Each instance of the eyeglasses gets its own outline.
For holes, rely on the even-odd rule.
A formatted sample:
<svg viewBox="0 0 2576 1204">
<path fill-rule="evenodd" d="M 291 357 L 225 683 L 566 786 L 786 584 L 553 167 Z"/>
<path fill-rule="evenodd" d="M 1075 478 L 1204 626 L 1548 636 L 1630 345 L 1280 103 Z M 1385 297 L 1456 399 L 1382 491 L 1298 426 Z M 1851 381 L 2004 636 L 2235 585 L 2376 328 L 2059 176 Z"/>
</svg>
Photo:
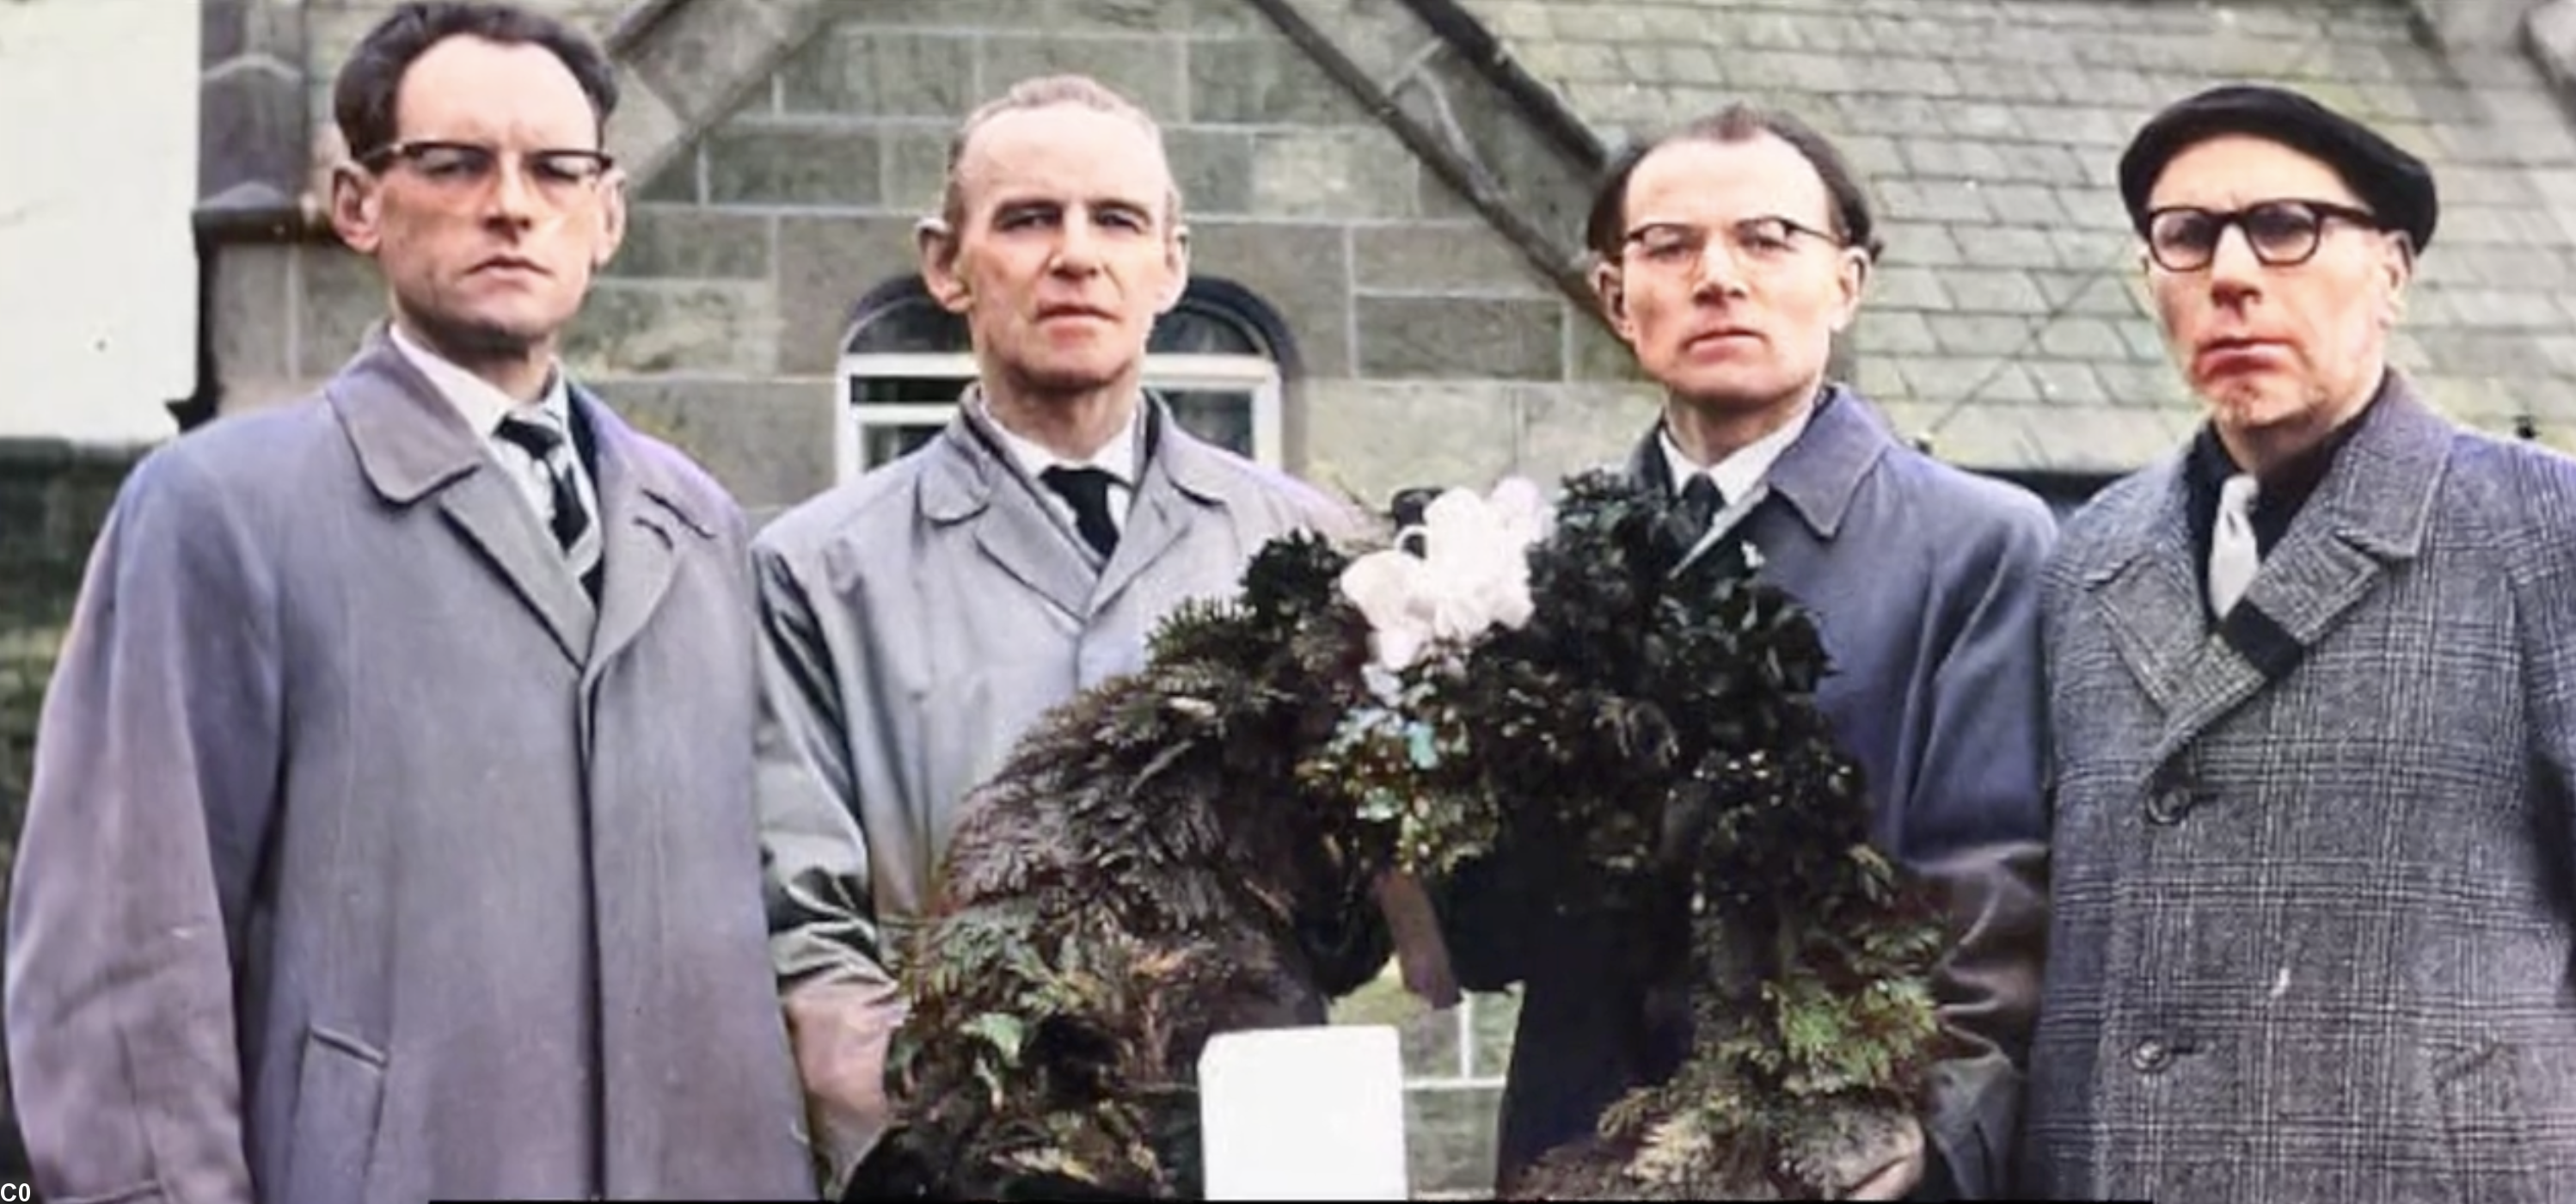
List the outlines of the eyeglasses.
<svg viewBox="0 0 2576 1204">
<path fill-rule="evenodd" d="M 1780 216 L 1772 215 L 1742 219 L 1722 226 L 1722 235 L 1736 262 L 1757 269 L 1779 266 L 1796 256 L 1798 236 L 1810 237 L 1837 248 L 1849 245 L 1840 237 Z M 1679 273 L 1695 272 L 1703 264 L 1707 245 L 1720 231 L 1677 223 L 1652 223 L 1627 232 L 1622 241 L 1623 257 L 1634 258 L 1652 271 Z"/>
<path fill-rule="evenodd" d="M 543 149 L 509 153 L 487 145 L 430 140 L 414 140 L 381 147 L 355 159 L 359 165 L 380 176 L 394 162 L 406 163 L 434 190 L 459 197 L 479 191 L 492 181 L 506 154 L 519 162 L 521 175 L 547 204 L 559 208 L 584 198 L 615 164 L 612 157 L 600 151 L 576 149 Z"/>
<path fill-rule="evenodd" d="M 2319 248 L 2327 221 L 2340 220 L 2374 230 L 2385 228 L 2379 218 L 2366 210 L 2321 201 L 2271 200 L 2236 210 L 2220 211 L 2188 206 L 2160 208 L 2147 214 L 2147 245 L 2152 260 L 2168 271 L 2189 272 L 2208 267 L 2227 228 L 2232 225 L 2242 230 L 2248 245 L 2259 262 L 2272 267 L 2296 266 L 2312 258 Z"/>
</svg>

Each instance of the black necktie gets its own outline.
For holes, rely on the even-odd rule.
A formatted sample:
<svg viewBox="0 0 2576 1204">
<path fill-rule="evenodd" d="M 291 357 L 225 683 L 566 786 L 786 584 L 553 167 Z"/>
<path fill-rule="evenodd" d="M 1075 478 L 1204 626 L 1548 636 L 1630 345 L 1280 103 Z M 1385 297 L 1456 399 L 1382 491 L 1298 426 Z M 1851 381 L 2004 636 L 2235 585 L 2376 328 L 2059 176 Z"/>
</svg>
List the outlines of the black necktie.
<svg viewBox="0 0 2576 1204">
<path fill-rule="evenodd" d="M 1676 558 L 1688 555 L 1706 533 L 1715 518 L 1725 508 L 1726 500 L 1715 482 L 1706 473 L 1695 473 L 1683 488 L 1668 521 L 1668 536 Z"/>
<path fill-rule="evenodd" d="M 1075 511 L 1077 530 L 1083 539 L 1105 558 L 1111 554 L 1118 540 L 1118 531 L 1109 514 L 1109 490 L 1116 478 L 1105 470 L 1093 467 L 1072 468 L 1059 465 L 1044 469 L 1041 479 L 1070 503 Z"/>
<path fill-rule="evenodd" d="M 569 449 L 562 433 L 549 424 L 514 415 L 502 419 L 496 434 L 527 452 L 537 463 L 550 484 L 550 530 L 567 558 L 584 559 L 583 539 L 591 523 L 572 475 Z M 597 594 L 596 559 L 591 564 L 575 563 L 573 567 L 583 576 L 585 587 Z"/>
</svg>

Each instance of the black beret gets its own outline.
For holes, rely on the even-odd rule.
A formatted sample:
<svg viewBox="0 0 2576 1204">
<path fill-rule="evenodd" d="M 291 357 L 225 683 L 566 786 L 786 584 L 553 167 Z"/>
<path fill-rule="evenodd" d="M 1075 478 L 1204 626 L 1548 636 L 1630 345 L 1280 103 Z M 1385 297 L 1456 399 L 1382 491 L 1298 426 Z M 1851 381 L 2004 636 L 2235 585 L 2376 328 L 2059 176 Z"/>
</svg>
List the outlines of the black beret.
<svg viewBox="0 0 2576 1204">
<path fill-rule="evenodd" d="M 2389 228 L 2408 233 L 2418 253 L 2431 241 L 2438 213 L 2437 192 L 2430 169 L 2419 159 L 2366 126 L 2329 109 L 2305 95 L 2278 87 L 2238 84 L 2215 87 L 2170 105 L 2140 128 L 2119 162 L 2119 184 L 2133 226 L 2144 234 L 2149 195 L 2167 163 L 2187 147 L 2221 134 L 2245 134 L 2271 140 L 2315 157 L 2335 170 L 2359 200 Z"/>
</svg>

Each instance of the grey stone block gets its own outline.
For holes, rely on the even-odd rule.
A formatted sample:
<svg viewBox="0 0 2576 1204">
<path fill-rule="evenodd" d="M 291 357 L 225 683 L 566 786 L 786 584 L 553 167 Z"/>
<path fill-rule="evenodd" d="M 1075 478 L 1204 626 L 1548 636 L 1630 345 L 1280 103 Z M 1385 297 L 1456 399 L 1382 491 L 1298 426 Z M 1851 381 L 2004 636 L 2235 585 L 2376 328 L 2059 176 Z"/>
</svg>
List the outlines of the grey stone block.
<svg viewBox="0 0 2576 1204">
<path fill-rule="evenodd" d="M 1303 51 L 1279 36 L 1200 40 L 1187 41 L 1190 118 L 1199 123 L 1332 125 L 1367 123 L 1368 115 L 1339 83 L 1327 77 Z"/>
<path fill-rule="evenodd" d="M 1251 175 L 1254 158 L 1254 136 L 1246 131 L 1213 127 L 1166 128 L 1165 137 L 1166 151 L 1176 183 L 1181 190 L 1186 215 L 1243 216 L 1252 209 Z"/>
<path fill-rule="evenodd" d="M 924 216 L 938 212 L 942 205 L 948 170 L 947 157 L 952 130 L 948 123 L 886 122 L 876 128 L 884 156 L 884 186 L 881 204 L 886 208 Z"/>
<path fill-rule="evenodd" d="M 1978 138 L 2017 139 L 2028 137 L 2019 116 L 2020 110 L 2012 104 L 1967 100 L 1946 102 L 1944 113 L 1945 126 L 1951 133 L 1961 136 Z"/>
<path fill-rule="evenodd" d="M 1942 137 L 1905 140 L 1902 144 L 1906 171 L 1915 177 L 1990 181 L 2003 180 L 2011 174 L 2004 149 L 2011 144 Z"/>
<path fill-rule="evenodd" d="M 2063 187 L 2080 187 L 2091 180 L 2082 161 L 2067 147 L 2038 143 L 1991 143 L 2001 163 L 1996 174 L 1998 179 Z"/>
<path fill-rule="evenodd" d="M 1159 36 L 1070 36 L 1051 34 L 1040 36 L 993 35 L 983 38 L 979 79 L 988 95 L 1000 95 L 1019 80 L 1064 72 L 1084 73 L 1125 96 L 1163 121 L 1176 124 L 1189 120 L 1184 77 L 1184 58 L 1173 39 Z"/>
<path fill-rule="evenodd" d="M 1459 380 L 1558 380 L 1564 373 L 1563 303 L 1554 301 L 1465 298 L 1361 297 L 1355 299 L 1360 373 L 1371 378 L 1441 378 Z"/>
<path fill-rule="evenodd" d="M 1901 264 L 1891 264 L 1876 270 L 1871 288 L 1878 300 L 1874 303 L 1885 308 L 1942 311 L 1953 307 L 1950 298 L 1942 283 L 1945 273 Z"/>
<path fill-rule="evenodd" d="M 2041 185 L 2001 183 L 1984 186 L 1980 190 L 1986 204 L 1999 222 L 2035 228 L 2033 232 L 2040 232 L 2064 223 L 2068 219 L 2057 201 L 2057 191 Z"/>
<path fill-rule="evenodd" d="M 1656 421 L 1665 396 L 1659 386 L 1643 381 L 1517 387 L 1522 422 L 1513 471 L 1550 486 L 1575 473 L 1621 464 Z"/>
<path fill-rule="evenodd" d="M 2137 317 L 2146 312 L 2134 294 L 2129 275 L 2097 271 L 2085 272 L 2032 272 L 2030 277 L 2041 293 L 2051 313 L 2099 317 Z"/>
<path fill-rule="evenodd" d="M 2122 360 L 2128 357 L 2128 346 L 2118 327 L 2103 319 L 2069 314 L 2058 317 L 2041 328 L 2038 343 L 2040 350 L 2051 356 L 2083 360 Z"/>
<path fill-rule="evenodd" d="M 1052 33 L 1145 33 L 1190 30 L 1195 26 L 1202 10 L 1188 3 L 1171 0 L 1046 0 L 1042 27 Z"/>
<path fill-rule="evenodd" d="M 1431 292 L 1553 296 L 1553 289 L 1511 244 L 1485 224 L 1409 224 L 1356 227 L 1353 232 L 1353 264 L 1360 289 L 1387 292 Z"/>
<path fill-rule="evenodd" d="M 661 98 L 688 119 L 703 121 L 731 111 L 744 96 L 761 96 L 771 67 L 810 34 L 821 18 L 821 0 L 698 0 L 678 7 L 627 58 L 635 70 Z"/>
<path fill-rule="evenodd" d="M 625 378 L 592 382 L 612 408 L 640 428 L 674 444 L 704 466 L 745 508 L 788 507 L 820 493 L 833 483 L 835 424 L 842 420 L 838 382 L 829 378 L 754 380 Z"/>
<path fill-rule="evenodd" d="M 2132 361 L 2151 363 L 2170 362 L 2161 326 L 2152 317 L 2142 316 L 2113 322 L 2129 349 L 2129 357 Z"/>
<path fill-rule="evenodd" d="M 674 150 L 650 176 L 631 187 L 630 199 L 637 202 L 687 204 L 704 204 L 703 177 L 703 148 L 693 144 Z"/>
<path fill-rule="evenodd" d="M 1203 221 L 1193 227 L 1192 272 L 1227 279 L 1255 293 L 1281 316 L 1298 347 L 1304 375 L 1320 378 L 1346 377 L 1352 373 L 1352 270 L 1345 231 L 1337 226 Z"/>
<path fill-rule="evenodd" d="M 1831 108 L 1840 115 L 1839 128 L 1857 134 L 1871 134 L 1905 138 L 1947 135 L 1952 131 L 1941 110 L 1950 102 L 1915 96 L 1847 95 L 1832 98 Z"/>
<path fill-rule="evenodd" d="M 780 96 L 784 112 L 844 114 L 887 117 L 959 118 L 981 100 L 973 95 L 974 41 L 968 36 L 944 33 L 880 29 L 841 25 L 813 38 L 780 68 Z"/>
<path fill-rule="evenodd" d="M 217 378 L 226 383 L 254 380 L 281 381 L 296 379 L 299 369 L 293 358 L 297 332 L 293 280 L 295 247 L 266 244 L 237 244 L 220 247 L 215 253 L 211 327 Z"/>
<path fill-rule="evenodd" d="M 384 283 L 370 260 L 335 246 L 312 245 L 300 248 L 295 261 L 298 376 L 315 381 L 336 372 L 361 350 L 366 332 L 386 316 Z"/>
<path fill-rule="evenodd" d="M 1955 307 L 1960 311 L 1975 313 L 2036 314 L 2045 312 L 2048 306 L 2027 273 L 2015 270 L 1991 269 L 1959 269 L 1943 273 L 1942 280 Z"/>
<path fill-rule="evenodd" d="M 2114 404 L 2144 408 L 2167 408 L 2193 404 L 2188 387 L 2171 364 L 2148 363 L 2135 361 L 2125 364 L 2097 363 L 2090 366 Z"/>
<path fill-rule="evenodd" d="M 910 218 L 893 216 L 786 216 L 778 219 L 775 310 L 779 317 L 773 358 L 779 372 L 790 375 L 818 375 L 832 372 L 845 345 L 856 303 L 875 288 L 919 273 Z"/>
<path fill-rule="evenodd" d="M 776 370 L 778 318 L 774 292 L 766 285 L 610 281 L 596 285 L 566 339 L 562 357 L 577 375 L 604 376 L 679 372 L 712 375 L 763 375 Z"/>
<path fill-rule="evenodd" d="M 200 197 L 210 197 L 244 185 L 265 185 L 291 197 L 302 189 L 310 157 L 303 78 L 266 57 L 240 60 L 203 80 L 200 87 L 198 188 Z"/>
<path fill-rule="evenodd" d="M 1465 486 L 1483 490 L 1513 469 L 1520 421 L 1517 395 L 1507 386 L 1490 382 L 1407 383 L 1310 380 L 1304 385 L 1308 459 L 1300 475 L 1331 494 L 1350 498 L 1373 512 L 1384 513 L 1395 491 L 1416 486 Z"/>
<path fill-rule="evenodd" d="M 1934 222 L 1910 220 L 1882 222 L 1877 232 L 1884 246 L 1881 263 L 1893 262 L 1921 266 L 1954 266 L 1969 262 L 1951 228 Z"/>
<path fill-rule="evenodd" d="M 771 218 L 757 214 L 646 204 L 630 207 L 628 230 L 617 257 L 610 263 L 607 276 L 634 279 L 766 280 L 770 271 Z"/>
<path fill-rule="evenodd" d="M 1926 315 L 1917 311 L 1865 308 L 1856 322 L 1853 341 L 1865 365 L 1875 355 L 1912 355 L 1933 353 L 1941 350 L 1941 343 Z"/>
<path fill-rule="evenodd" d="M 711 133 L 707 145 L 709 189 L 713 202 L 806 206 L 861 207 L 875 205 L 883 198 L 881 154 L 875 130 L 857 127 L 784 125 L 737 120 Z"/>
<path fill-rule="evenodd" d="M 1648 379 L 1638 365 L 1633 351 L 1610 326 L 1590 309 L 1569 306 L 1566 323 L 1569 346 L 1568 371 L 1569 380 L 1591 382 L 1641 382 Z"/>
<path fill-rule="evenodd" d="M 1969 180 L 1903 178 L 1879 180 L 1876 189 L 1890 218 L 1926 222 L 1983 223 L 1992 221 L 1994 216 L 1984 202 L 1978 182 Z"/>
<path fill-rule="evenodd" d="M 2002 268 L 2053 269 L 2059 266 L 2057 246 L 2049 231 L 2032 226 L 1997 225 L 1984 227 L 1964 227 L 1959 230 L 1959 240 L 1966 249 L 1964 256 L 1965 261 Z"/>
<path fill-rule="evenodd" d="M 2020 365 L 2034 385 L 2042 401 L 2054 405 L 2108 405 L 2112 398 L 2087 363 L 2045 359 L 2024 359 Z"/>
<path fill-rule="evenodd" d="M 1265 132 L 1256 136 L 1252 180 L 1252 210 L 1261 215 L 1294 218 L 1396 218 L 1417 216 L 1422 169 L 1410 150 L 1384 129 L 1356 127 Z"/>
<path fill-rule="evenodd" d="M 1957 313 L 1933 313 L 1923 317 L 1942 351 L 1955 356 L 2010 356 L 2025 353 L 2032 344 L 2032 323 L 2027 319 L 2015 316 Z"/>
</svg>

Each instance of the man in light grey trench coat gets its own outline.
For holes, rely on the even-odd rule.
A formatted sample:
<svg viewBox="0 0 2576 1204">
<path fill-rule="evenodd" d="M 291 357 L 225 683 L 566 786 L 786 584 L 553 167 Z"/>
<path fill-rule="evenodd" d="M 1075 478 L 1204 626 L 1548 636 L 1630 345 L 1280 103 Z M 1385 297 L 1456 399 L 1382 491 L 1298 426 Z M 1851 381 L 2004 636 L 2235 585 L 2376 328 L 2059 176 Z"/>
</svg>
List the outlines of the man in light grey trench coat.
<svg viewBox="0 0 2576 1204">
<path fill-rule="evenodd" d="M 338 79 L 336 113 L 354 158 L 333 179 L 332 220 L 386 278 L 393 316 L 312 399 L 211 424 L 155 452 L 133 471 L 97 543 L 43 716 L 10 916 L 6 1017 L 14 1093 L 41 1193 L 53 1200 L 410 1204 L 433 1198 L 782 1198 L 810 1194 L 792 1060 L 766 957 L 752 793 L 756 686 L 744 518 L 713 480 L 570 383 L 551 351 L 624 224 L 617 176 L 597 148 L 616 96 L 609 62 L 555 21 L 502 7 L 406 4 L 373 30 Z"/>
<path fill-rule="evenodd" d="M 2576 1200 L 2576 837 L 2576 461 L 2468 432 L 2429 408 L 2385 354 L 2402 296 L 2436 223 L 2436 186 L 2422 163 L 2374 132 L 2291 91 L 2229 86 L 2181 100 L 2143 126 L 2119 166 L 2155 308 L 2173 356 L 2209 413 L 2197 438 L 2107 491 L 2071 520 L 2045 584 L 2044 617 L 2055 735 L 2052 939 L 2030 1072 L 2024 1190 L 2040 1198 L 2151 1198 L 2166 1204 Z"/>
<path fill-rule="evenodd" d="M 831 1195 L 884 1131 L 883 1054 L 900 1014 L 900 934 L 926 906 L 959 802 L 995 769 L 1035 718 L 1080 690 L 1141 665 L 1148 631 L 1185 598 L 1232 595 L 1251 556 L 1272 537 L 1297 529 L 1346 530 L 1356 517 L 1308 487 L 1192 437 L 1138 383 L 1152 323 L 1181 298 L 1188 264 L 1178 198 L 1154 121 L 1134 104 L 1081 76 L 1027 80 L 968 118 L 953 144 L 943 212 L 920 228 L 921 273 L 933 298 L 966 319 L 980 376 L 944 432 L 909 455 L 779 517 L 755 542 L 766 700 L 761 798 L 775 954 Z"/>
</svg>

